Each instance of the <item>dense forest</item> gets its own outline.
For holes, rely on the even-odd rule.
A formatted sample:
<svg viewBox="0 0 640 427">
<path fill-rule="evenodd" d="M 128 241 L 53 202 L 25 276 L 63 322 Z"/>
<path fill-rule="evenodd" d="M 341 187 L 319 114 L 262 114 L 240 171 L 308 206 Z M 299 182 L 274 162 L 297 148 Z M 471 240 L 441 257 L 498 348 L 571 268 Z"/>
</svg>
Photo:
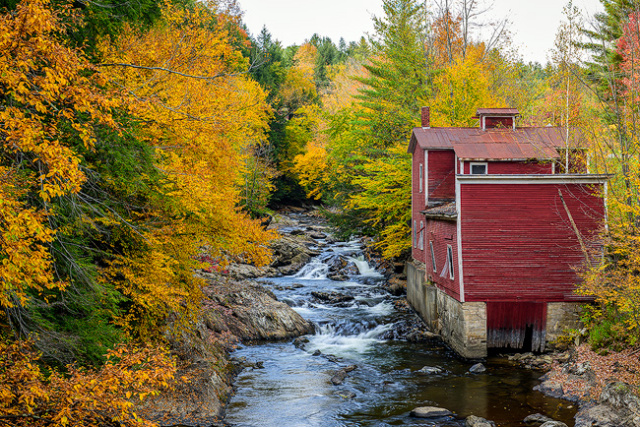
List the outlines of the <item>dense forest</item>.
<svg viewBox="0 0 640 427">
<path fill-rule="evenodd" d="M 134 413 L 130 401 L 159 393 L 176 375 L 176 361 L 163 344 L 165 325 L 188 334 L 202 297 L 203 282 L 192 274 L 197 269 L 218 270 L 237 260 L 259 266 L 271 262 L 267 244 L 275 235 L 260 224 L 279 205 L 316 203 L 343 232 L 371 235 L 375 246 L 386 258 L 405 259 L 410 248 L 410 158 L 406 151 L 411 128 L 419 125 L 420 106 L 431 106 L 433 126 L 476 126 L 472 117 L 478 107 L 518 107 L 521 126 L 561 126 L 587 150 L 590 171 L 613 174 L 608 191 L 608 228 L 602 231 L 608 252 L 599 265 L 585 270 L 579 292 L 596 296 L 598 303 L 584 313 L 593 346 L 634 347 L 640 334 L 640 3 L 636 0 L 601 0 L 605 11 L 590 19 L 569 2 L 548 64 L 524 63 L 511 42 L 508 21 L 493 21 L 484 7 L 473 1 L 438 2 L 428 10 L 417 0 L 384 0 L 384 15 L 374 18 L 374 33 L 357 41 L 334 40 L 315 34 L 300 46 L 283 46 L 265 29 L 251 36 L 242 21 L 241 5 L 234 0 L 115 1 L 5 0 L 0 3 L 0 410 L 0 425 L 150 425 Z"/>
</svg>

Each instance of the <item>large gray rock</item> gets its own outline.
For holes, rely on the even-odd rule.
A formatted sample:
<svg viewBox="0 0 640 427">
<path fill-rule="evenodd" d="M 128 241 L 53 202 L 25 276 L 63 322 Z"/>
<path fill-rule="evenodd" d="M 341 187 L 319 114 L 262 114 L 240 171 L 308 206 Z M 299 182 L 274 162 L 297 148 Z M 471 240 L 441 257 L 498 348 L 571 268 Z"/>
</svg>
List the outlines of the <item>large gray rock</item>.
<svg viewBox="0 0 640 427">
<path fill-rule="evenodd" d="M 411 411 L 410 416 L 418 418 L 436 418 L 448 416 L 452 416 L 452 412 L 444 408 L 433 407 L 431 406 L 424 407 L 418 407 Z"/>
<path fill-rule="evenodd" d="M 547 379 L 540 384 L 534 387 L 534 390 L 539 391 L 546 395 L 556 398 L 564 398 L 564 393 L 562 384 L 559 382 Z"/>
<path fill-rule="evenodd" d="M 553 421 L 553 419 L 539 413 L 535 413 L 537 414 L 532 414 L 526 417 L 523 421 L 528 424 L 544 424 L 544 423 L 549 421 Z"/>
<path fill-rule="evenodd" d="M 473 415 L 470 416 L 465 419 L 465 426 L 468 427 L 496 427 L 496 426 L 495 422 L 484 419 L 484 418 Z"/>
<path fill-rule="evenodd" d="M 575 427 L 621 427 L 624 425 L 618 413 L 614 409 L 607 405 L 600 404 L 584 410 L 580 410 L 576 417 Z"/>
<path fill-rule="evenodd" d="M 440 368 L 436 367 L 424 366 L 424 367 L 418 370 L 417 373 L 430 374 L 430 375 L 439 374 L 443 372 L 444 371 Z"/>
<path fill-rule="evenodd" d="M 286 304 L 278 301 L 270 291 L 260 285 L 249 282 L 228 282 L 223 285 L 210 287 L 207 290 L 209 303 L 205 305 L 204 316 L 209 328 L 215 332 L 221 333 L 227 331 L 241 340 L 273 340 L 293 338 L 314 332 L 314 325 L 304 319 L 294 310 Z"/>
<path fill-rule="evenodd" d="M 548 421 L 541 425 L 541 427 L 568 427 L 567 424 L 564 423 L 559 421 L 551 420 L 553 421 Z"/>
<path fill-rule="evenodd" d="M 269 244 L 273 254 L 273 261 L 271 266 L 276 268 L 294 264 L 303 264 L 309 261 L 312 256 L 318 253 L 308 248 L 308 246 L 314 242 L 303 235 L 297 236 L 283 235 Z"/>
<path fill-rule="evenodd" d="M 600 403 L 607 404 L 617 409 L 623 409 L 632 412 L 633 414 L 640 415 L 640 400 L 634 392 L 632 387 L 625 383 L 621 382 L 612 382 L 607 385 L 602 392 L 599 401 Z"/>
<path fill-rule="evenodd" d="M 483 373 L 486 371 L 486 367 L 481 363 L 476 363 L 478 364 L 473 365 L 469 370 L 470 373 L 474 373 L 475 374 L 479 373 Z"/>
</svg>

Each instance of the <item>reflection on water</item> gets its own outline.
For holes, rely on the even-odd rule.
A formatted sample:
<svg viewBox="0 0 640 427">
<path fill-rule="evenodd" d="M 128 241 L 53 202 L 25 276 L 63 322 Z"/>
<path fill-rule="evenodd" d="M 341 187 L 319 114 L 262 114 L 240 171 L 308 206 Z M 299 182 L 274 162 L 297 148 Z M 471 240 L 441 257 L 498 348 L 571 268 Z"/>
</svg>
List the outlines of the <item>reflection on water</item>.
<svg viewBox="0 0 640 427">
<path fill-rule="evenodd" d="M 361 255 L 362 248 L 357 241 L 327 245 L 325 251 L 294 276 L 272 279 L 264 284 L 304 317 L 318 324 L 316 335 L 306 337 L 310 341 L 298 349 L 292 342 L 270 343 L 244 347 L 233 355 L 253 361 L 264 361 L 264 369 L 248 369 L 242 372 L 236 382 L 237 391 L 228 406 L 226 421 L 235 426 L 267 426 L 284 427 L 307 426 L 464 426 L 464 417 L 476 415 L 495 421 L 499 426 L 524 426 L 522 419 L 530 414 L 539 412 L 572 426 L 575 410 L 569 403 L 546 397 L 532 390 L 540 373 L 515 368 L 503 359 L 496 358 L 485 361 L 488 370 L 482 374 L 471 374 L 467 371 L 475 362 L 460 359 L 440 341 L 424 343 L 410 343 L 391 339 L 398 324 L 415 321 L 414 314 L 395 310 L 394 299 L 378 287 L 383 276 L 371 269 Z M 338 282 L 327 279 L 330 261 L 339 255 L 355 264 L 359 273 L 346 282 Z M 456 414 L 456 419 L 422 420 L 409 417 L 409 413 L 415 406 L 443 406 Z M 334 292 L 354 296 L 353 300 L 336 305 L 318 301 L 311 296 L 311 291 Z M 342 385 L 334 386 L 329 380 L 337 370 L 355 364 L 359 368 L 349 373 Z M 417 372 L 426 366 L 439 369 L 425 369 L 436 373 Z"/>
</svg>

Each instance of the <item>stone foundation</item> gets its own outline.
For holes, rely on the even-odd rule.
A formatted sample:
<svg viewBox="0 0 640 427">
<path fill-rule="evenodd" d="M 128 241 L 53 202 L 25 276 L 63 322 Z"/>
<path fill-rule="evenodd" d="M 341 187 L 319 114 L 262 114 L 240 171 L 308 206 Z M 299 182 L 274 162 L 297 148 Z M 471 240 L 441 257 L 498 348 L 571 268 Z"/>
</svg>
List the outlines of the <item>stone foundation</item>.
<svg viewBox="0 0 640 427">
<path fill-rule="evenodd" d="M 486 305 L 482 302 L 475 302 L 461 303 L 426 281 L 424 266 L 415 262 L 409 262 L 407 266 L 407 297 L 408 301 L 420 315 L 429 328 L 441 335 L 444 341 L 448 343 L 457 353 L 466 358 L 477 358 L 486 357 L 487 353 L 486 338 Z"/>
<path fill-rule="evenodd" d="M 547 303 L 546 335 L 547 349 L 553 349 L 553 342 L 567 329 L 581 329 L 580 316 L 582 309 L 581 304 L 559 302 L 557 303 Z"/>
<path fill-rule="evenodd" d="M 430 283 L 425 278 L 425 266 L 414 261 L 407 263 L 407 300 L 420 315 L 430 329 L 441 335 L 444 341 L 448 344 L 460 355 L 466 358 L 481 358 L 487 356 L 487 349 L 486 304 L 482 302 L 469 302 L 461 303 Z M 546 335 L 545 339 L 547 349 L 553 349 L 552 342 L 558 338 L 567 328 L 579 328 L 580 305 L 576 303 L 560 303 L 547 303 Z"/>
</svg>

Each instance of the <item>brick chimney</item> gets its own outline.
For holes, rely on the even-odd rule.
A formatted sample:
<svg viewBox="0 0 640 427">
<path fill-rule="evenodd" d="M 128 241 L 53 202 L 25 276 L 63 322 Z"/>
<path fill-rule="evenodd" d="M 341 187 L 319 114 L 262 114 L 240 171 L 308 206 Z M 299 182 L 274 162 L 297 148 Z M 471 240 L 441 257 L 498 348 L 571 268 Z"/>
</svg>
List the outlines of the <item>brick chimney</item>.
<svg viewBox="0 0 640 427">
<path fill-rule="evenodd" d="M 425 128 L 430 128 L 430 107 L 426 106 L 421 108 L 421 119 L 422 127 Z"/>
</svg>

